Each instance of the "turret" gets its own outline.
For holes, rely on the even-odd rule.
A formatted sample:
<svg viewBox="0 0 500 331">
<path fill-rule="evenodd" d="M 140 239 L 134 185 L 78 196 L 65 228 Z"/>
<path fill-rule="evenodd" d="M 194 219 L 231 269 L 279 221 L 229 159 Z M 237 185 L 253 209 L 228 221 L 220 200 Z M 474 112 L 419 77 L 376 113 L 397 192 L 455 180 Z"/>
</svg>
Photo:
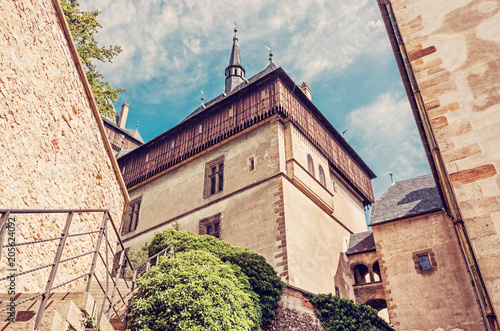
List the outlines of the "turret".
<svg viewBox="0 0 500 331">
<path fill-rule="evenodd" d="M 225 74 L 226 78 L 225 83 L 225 92 L 228 93 L 232 90 L 237 86 L 244 82 L 245 76 L 245 71 L 241 64 L 241 60 L 240 55 L 237 35 L 237 26 L 234 30 L 233 45 L 231 55 L 228 67 L 225 70 Z"/>
</svg>

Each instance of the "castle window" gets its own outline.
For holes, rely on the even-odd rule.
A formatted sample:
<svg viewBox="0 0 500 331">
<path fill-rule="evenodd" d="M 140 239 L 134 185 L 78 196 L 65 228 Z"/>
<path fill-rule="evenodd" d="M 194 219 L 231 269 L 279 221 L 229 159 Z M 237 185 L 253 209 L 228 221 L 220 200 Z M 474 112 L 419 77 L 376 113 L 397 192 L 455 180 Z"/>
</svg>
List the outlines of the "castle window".
<svg viewBox="0 0 500 331">
<path fill-rule="evenodd" d="M 233 110 L 231 107 L 229 110 L 229 116 L 230 118 L 233 117 Z"/>
<path fill-rule="evenodd" d="M 432 268 L 429 256 L 430 255 L 427 254 L 419 256 L 418 257 L 420 265 L 420 269 L 423 270 L 431 269 Z"/>
<path fill-rule="evenodd" d="M 264 100 L 266 96 L 266 95 L 265 91 L 262 91 L 262 100 Z"/>
<path fill-rule="evenodd" d="M 310 154 L 308 154 L 307 157 L 308 167 L 308 171 L 313 177 L 315 176 L 314 171 L 314 163 L 312 158 Z"/>
<path fill-rule="evenodd" d="M 122 235 L 124 235 L 135 230 L 136 230 L 138 224 L 140 208 L 142 197 L 136 199 L 131 202 L 130 202 L 122 227 Z"/>
<path fill-rule="evenodd" d="M 217 238 L 220 238 L 221 228 L 220 224 L 221 220 L 221 214 L 219 213 L 212 216 L 200 220 L 199 225 L 199 234 L 202 235 L 209 235 L 213 236 Z"/>
<path fill-rule="evenodd" d="M 321 165 L 319 165 L 319 180 L 322 186 L 326 187 L 326 180 L 324 171 Z"/>
<path fill-rule="evenodd" d="M 199 134 L 203 133 L 202 132 L 202 129 L 203 127 L 200 123 L 199 128 Z"/>
<path fill-rule="evenodd" d="M 172 148 L 176 147 L 175 146 L 175 140 L 172 140 L 171 147 Z"/>
<path fill-rule="evenodd" d="M 413 257 L 414 265 L 415 269 L 419 274 L 422 273 L 430 272 L 437 269 L 437 262 L 435 261 L 435 257 L 433 252 L 431 248 L 426 250 L 419 251 L 417 252 L 413 252 Z"/>
<path fill-rule="evenodd" d="M 203 194 L 205 198 L 222 191 L 224 187 L 224 155 L 205 164 L 205 172 L 204 189 Z"/>
<path fill-rule="evenodd" d="M 249 160 L 249 171 L 253 171 L 255 168 L 255 162 L 254 157 L 251 157 Z"/>
</svg>

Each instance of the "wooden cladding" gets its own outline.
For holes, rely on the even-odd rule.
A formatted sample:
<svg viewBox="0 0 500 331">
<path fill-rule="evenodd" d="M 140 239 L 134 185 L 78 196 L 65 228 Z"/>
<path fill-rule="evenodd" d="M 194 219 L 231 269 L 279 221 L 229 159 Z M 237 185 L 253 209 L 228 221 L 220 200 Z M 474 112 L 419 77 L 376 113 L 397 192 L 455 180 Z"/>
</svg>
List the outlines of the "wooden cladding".
<svg viewBox="0 0 500 331">
<path fill-rule="evenodd" d="M 314 145 L 326 156 L 333 165 L 351 181 L 353 185 L 357 187 L 368 200 L 372 202 L 374 201 L 373 191 L 370 178 L 353 159 L 341 146 L 313 114 L 298 98 L 294 96 L 292 91 L 287 88 L 281 83 L 279 87 L 280 104 L 284 112 L 301 131 L 305 135 L 309 138 Z"/>
<path fill-rule="evenodd" d="M 140 149 L 126 156 L 119 159 L 120 168 L 126 185 L 130 187 L 207 148 L 266 118 L 278 112 L 276 91 L 277 81 L 272 81 L 256 88 L 240 92 L 218 102 L 204 110 L 198 115 L 180 124 Z M 149 154 L 148 160 L 145 158 Z"/>
<path fill-rule="evenodd" d="M 278 113 L 290 119 L 349 181 L 360 191 L 369 203 L 374 201 L 373 193 L 370 178 L 327 129 L 297 97 L 294 92 L 285 86 L 277 75 L 269 74 L 270 79 L 259 84 L 253 83 L 245 89 L 218 101 L 209 102 L 208 107 L 142 147 L 119 159 L 119 163 L 127 187 L 131 187 L 150 177 L 195 154 L 274 114 Z"/>
</svg>

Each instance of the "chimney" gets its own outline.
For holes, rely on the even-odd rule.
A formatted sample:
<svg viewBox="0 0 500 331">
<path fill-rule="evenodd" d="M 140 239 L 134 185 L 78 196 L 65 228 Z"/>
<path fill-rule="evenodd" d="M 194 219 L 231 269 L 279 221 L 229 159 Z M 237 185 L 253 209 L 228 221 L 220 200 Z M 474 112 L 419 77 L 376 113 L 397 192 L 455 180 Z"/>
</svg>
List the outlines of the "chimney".
<svg viewBox="0 0 500 331">
<path fill-rule="evenodd" d="M 127 103 L 123 103 L 121 110 L 120 116 L 118 121 L 118 125 L 119 127 L 124 129 L 126 124 L 129 108 L 130 107 Z"/>
<path fill-rule="evenodd" d="M 312 101 L 311 91 L 311 87 L 309 86 L 307 82 L 303 82 L 299 87 L 302 91 L 308 98 L 308 99 Z"/>
</svg>

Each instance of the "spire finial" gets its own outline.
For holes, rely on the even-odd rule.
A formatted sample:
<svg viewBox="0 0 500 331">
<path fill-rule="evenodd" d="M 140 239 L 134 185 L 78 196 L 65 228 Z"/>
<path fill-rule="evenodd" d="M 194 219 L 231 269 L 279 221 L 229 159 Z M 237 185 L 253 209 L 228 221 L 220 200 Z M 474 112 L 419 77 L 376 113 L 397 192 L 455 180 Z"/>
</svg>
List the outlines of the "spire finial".
<svg viewBox="0 0 500 331">
<path fill-rule="evenodd" d="M 272 52 L 272 48 L 270 47 L 265 46 L 269 51 L 269 60 L 271 64 L 273 63 L 272 59 L 273 55 Z"/>
<path fill-rule="evenodd" d="M 234 38 L 232 39 L 237 39 L 237 36 L 238 26 L 237 22 L 234 22 L 235 27 L 234 30 Z"/>
<path fill-rule="evenodd" d="M 207 107 L 204 105 L 204 99 L 203 94 L 204 94 L 202 90 L 200 90 L 201 94 L 201 107 L 203 108 Z"/>
<path fill-rule="evenodd" d="M 138 131 L 139 125 L 139 121 L 138 119 L 136 130 Z"/>
<path fill-rule="evenodd" d="M 393 177 L 393 173 L 391 172 L 389 173 L 391 180 L 391 185 L 394 184 L 395 184 Z"/>
</svg>

